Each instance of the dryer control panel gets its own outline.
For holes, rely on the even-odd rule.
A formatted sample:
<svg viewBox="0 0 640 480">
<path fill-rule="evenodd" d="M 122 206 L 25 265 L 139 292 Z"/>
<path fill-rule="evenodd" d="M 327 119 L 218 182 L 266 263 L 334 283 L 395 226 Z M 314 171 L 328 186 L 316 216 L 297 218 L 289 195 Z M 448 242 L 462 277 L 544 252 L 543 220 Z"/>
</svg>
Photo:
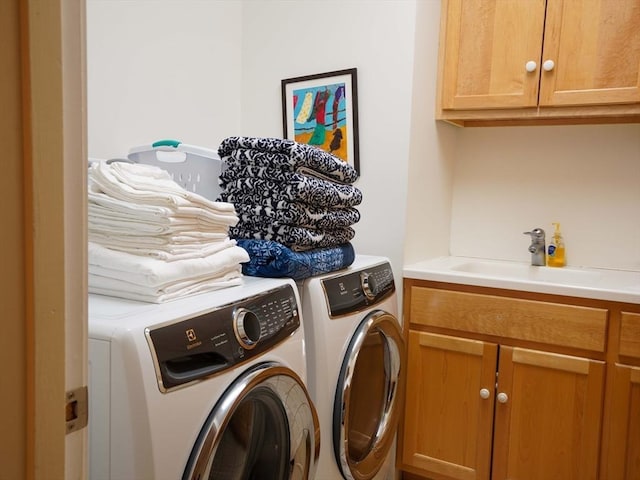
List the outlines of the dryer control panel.
<svg viewBox="0 0 640 480">
<path fill-rule="evenodd" d="M 147 329 L 145 333 L 153 356 L 158 384 L 160 391 L 167 392 L 184 385 L 220 373 L 267 351 L 282 342 L 299 328 L 301 320 L 295 294 L 291 285 L 284 285 L 278 288 L 219 307 L 198 316 Z"/>
<path fill-rule="evenodd" d="M 356 312 L 374 305 L 384 299 L 395 291 L 393 272 L 389 263 L 386 262 L 369 268 L 333 277 L 322 281 L 323 287 L 327 301 L 330 316 L 334 317 Z"/>
</svg>

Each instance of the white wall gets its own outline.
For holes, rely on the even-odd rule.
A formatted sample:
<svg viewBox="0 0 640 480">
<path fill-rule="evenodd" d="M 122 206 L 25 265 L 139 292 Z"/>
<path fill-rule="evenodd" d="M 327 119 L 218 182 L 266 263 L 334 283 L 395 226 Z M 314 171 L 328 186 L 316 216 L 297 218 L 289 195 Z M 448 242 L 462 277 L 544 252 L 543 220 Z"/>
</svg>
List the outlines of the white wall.
<svg viewBox="0 0 640 480">
<path fill-rule="evenodd" d="M 414 87 L 410 114 L 411 120 L 410 157 L 407 187 L 407 221 L 405 227 L 405 248 L 404 253 L 405 265 L 436 256 L 449 255 L 450 230 L 452 206 L 452 190 L 455 162 L 456 147 L 455 138 L 458 128 L 434 120 L 435 110 L 439 29 L 440 17 L 440 0 L 417 1 L 415 50 L 414 59 Z"/>
<path fill-rule="evenodd" d="M 439 1 L 417 1 L 417 14 L 411 147 L 408 182 L 407 220 L 404 257 L 406 264 L 442 255 L 455 255 L 529 262 L 528 239 L 522 232 L 537 227 L 544 228 L 549 236 L 553 231 L 551 222 L 560 222 L 565 239 L 568 265 L 640 271 L 640 125 L 612 125 L 533 127 L 461 128 L 434 121 L 438 43 Z"/>
<path fill-rule="evenodd" d="M 89 157 L 109 158 L 126 156 L 130 147 L 150 144 L 157 140 L 168 138 L 215 149 L 224 137 L 239 133 L 241 122 L 241 69 L 242 49 L 241 26 L 242 3 L 238 1 L 168 0 L 87 0 L 87 41 L 88 129 Z"/>
<path fill-rule="evenodd" d="M 89 157 L 122 156 L 130 147 L 169 137 L 212 148 L 229 135 L 282 136 L 280 81 L 285 78 L 353 67 L 358 69 L 361 177 L 357 186 L 363 190 L 362 218 L 353 243 L 357 252 L 390 257 L 399 280 L 402 264 L 446 254 L 528 261 L 526 229 L 539 226 L 550 232 L 551 222 L 561 221 L 570 265 L 640 270 L 640 125 L 618 125 L 551 127 L 504 127 L 463 129 L 434 121 L 440 0 L 87 0 Z"/>
<path fill-rule="evenodd" d="M 406 218 L 406 189 L 409 152 L 416 7 L 416 0 L 271 0 L 267 1 L 139 0 L 87 0 L 89 156 L 100 158 L 124 155 L 131 146 L 148 144 L 164 137 L 216 149 L 221 140 L 230 135 L 282 137 L 281 79 L 354 67 L 358 69 L 359 135 L 361 177 L 357 183 L 364 197 L 353 243 L 357 253 L 389 256 L 400 281 Z"/>
<path fill-rule="evenodd" d="M 560 222 L 566 246 L 568 265 L 633 270 L 640 271 L 640 125 L 602 125 L 590 126 L 521 127 L 466 129 L 458 131 L 456 137 L 457 147 L 451 233 L 451 254 L 457 255 L 529 262 L 530 256 L 527 250 L 530 238 L 522 233 L 536 227 L 544 228 L 548 240 L 553 231 L 552 222 Z"/>
<path fill-rule="evenodd" d="M 347 0 L 302 1 L 272 0 L 260 2 L 245 1 L 243 20 L 243 85 L 242 134 L 261 136 L 282 136 L 280 83 L 282 79 L 349 68 L 357 68 L 358 86 L 360 166 L 361 176 L 356 185 L 363 191 L 364 202 L 358 207 L 362 220 L 355 225 L 356 235 L 352 243 L 357 253 L 390 257 L 398 281 L 401 277 L 406 210 L 406 189 L 410 134 L 410 119 L 413 70 L 414 33 L 416 1 L 410 0 Z"/>
</svg>

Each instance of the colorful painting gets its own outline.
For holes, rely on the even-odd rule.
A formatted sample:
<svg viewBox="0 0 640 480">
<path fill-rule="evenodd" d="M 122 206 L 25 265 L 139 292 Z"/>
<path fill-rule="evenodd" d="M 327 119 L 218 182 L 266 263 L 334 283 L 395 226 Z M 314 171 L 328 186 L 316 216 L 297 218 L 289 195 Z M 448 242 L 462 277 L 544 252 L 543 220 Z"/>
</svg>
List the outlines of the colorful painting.
<svg viewBox="0 0 640 480">
<path fill-rule="evenodd" d="M 331 153 L 349 163 L 359 171 L 358 125 L 357 106 L 356 69 L 343 70 L 282 80 L 283 121 L 284 137 L 302 143 L 311 145 Z"/>
</svg>

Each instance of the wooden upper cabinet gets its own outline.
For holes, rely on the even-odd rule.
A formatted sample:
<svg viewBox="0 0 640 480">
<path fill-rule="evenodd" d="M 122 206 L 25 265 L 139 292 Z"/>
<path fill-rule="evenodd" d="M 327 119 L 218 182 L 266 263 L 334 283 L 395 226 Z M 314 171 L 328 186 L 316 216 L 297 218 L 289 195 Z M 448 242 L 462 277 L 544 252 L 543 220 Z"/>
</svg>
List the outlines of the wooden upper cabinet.
<svg viewBox="0 0 640 480">
<path fill-rule="evenodd" d="M 524 1 L 502 0 L 486 1 L 448 0 L 448 9 L 442 12 L 446 17 L 446 33 L 443 56 L 442 109 L 474 109 L 524 107 L 536 107 L 539 81 L 537 71 L 527 72 L 526 63 L 531 60 L 538 64 L 541 54 L 545 12 L 545 0 L 530 0 Z"/>
<path fill-rule="evenodd" d="M 640 103 L 640 2 L 636 0 L 548 0 L 547 7 L 542 64 L 550 59 L 555 65 L 550 71 L 541 70 L 539 105 L 544 106 L 606 104 Z"/>
<path fill-rule="evenodd" d="M 463 125 L 482 125 L 484 121 L 538 124 L 561 123 L 640 122 L 640 2 L 634 0 L 443 0 L 439 62 L 439 81 L 437 118 Z"/>
</svg>

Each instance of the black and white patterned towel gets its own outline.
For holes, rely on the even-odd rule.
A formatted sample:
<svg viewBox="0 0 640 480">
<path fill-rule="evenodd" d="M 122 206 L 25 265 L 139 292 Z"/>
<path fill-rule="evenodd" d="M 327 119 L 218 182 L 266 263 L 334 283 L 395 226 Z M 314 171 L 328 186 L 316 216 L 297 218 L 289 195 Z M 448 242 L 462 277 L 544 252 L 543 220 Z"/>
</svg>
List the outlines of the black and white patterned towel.
<svg viewBox="0 0 640 480">
<path fill-rule="evenodd" d="M 292 181 L 298 181 L 302 175 L 328 182 L 335 185 L 345 185 L 339 182 L 336 182 L 314 171 L 307 169 L 299 169 L 295 171 L 289 170 L 284 170 L 274 166 L 259 166 L 251 165 L 233 164 L 226 167 L 219 177 L 219 183 L 222 187 L 228 182 L 237 179 L 250 177 L 281 182 Z"/>
<path fill-rule="evenodd" d="M 358 188 L 351 185 L 340 184 L 319 179 L 307 175 L 296 173 L 283 174 L 283 179 L 280 181 L 249 177 L 230 180 L 222 183 L 223 190 L 219 196 L 219 200 L 236 204 L 256 205 L 261 203 L 261 199 L 270 197 L 277 201 L 284 200 L 329 208 L 342 207 L 351 207 L 359 205 L 362 201 L 362 193 Z"/>
<path fill-rule="evenodd" d="M 218 149 L 218 153 L 223 161 L 228 164 L 249 162 L 249 165 L 282 167 L 287 164 L 295 171 L 302 167 L 308 168 L 321 174 L 337 182 L 348 184 L 354 183 L 358 179 L 359 175 L 355 168 L 341 159 L 327 152 L 313 146 L 286 139 L 251 137 L 229 137 L 222 141 Z"/>
<path fill-rule="evenodd" d="M 295 251 L 305 251 L 311 249 L 337 246 L 349 242 L 355 235 L 355 231 L 350 227 L 333 230 L 316 230 L 287 225 L 274 226 L 272 225 L 266 225 L 262 228 L 257 230 L 251 225 L 246 225 L 238 224 L 237 226 L 230 228 L 230 237 L 236 239 L 255 239 L 272 240 L 280 243 L 290 248 Z"/>
<path fill-rule="evenodd" d="M 360 212 L 353 207 L 329 209 L 292 202 L 281 201 L 274 206 L 268 205 L 256 205 L 236 204 L 236 212 L 241 222 L 245 224 L 252 222 L 286 224 L 315 229 L 334 229 L 351 226 L 360 220 Z"/>
</svg>

